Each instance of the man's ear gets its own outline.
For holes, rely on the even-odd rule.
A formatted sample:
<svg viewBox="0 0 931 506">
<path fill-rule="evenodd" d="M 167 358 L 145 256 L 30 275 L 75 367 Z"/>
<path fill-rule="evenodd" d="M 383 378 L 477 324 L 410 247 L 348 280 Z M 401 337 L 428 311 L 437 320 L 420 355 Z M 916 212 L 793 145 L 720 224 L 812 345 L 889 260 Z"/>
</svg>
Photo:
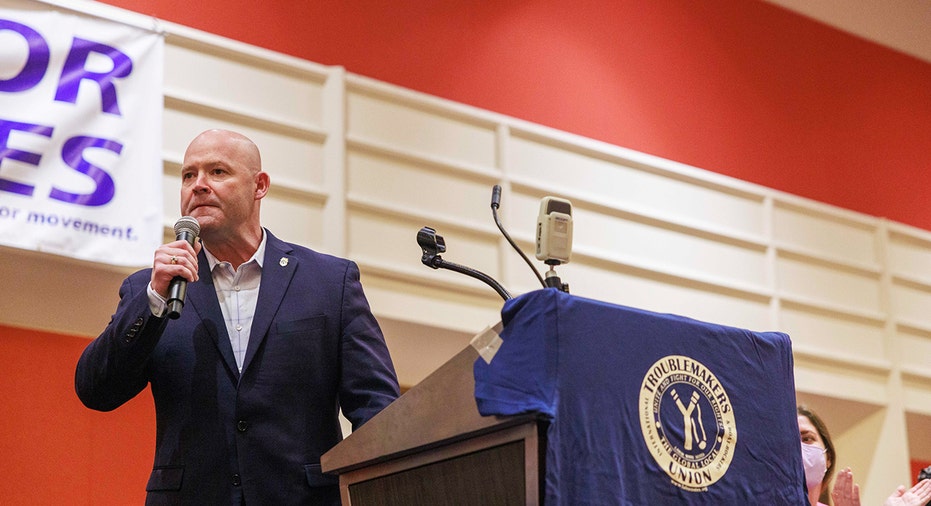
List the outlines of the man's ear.
<svg viewBox="0 0 931 506">
<path fill-rule="evenodd" d="M 267 193 L 270 183 L 270 178 L 267 173 L 261 171 L 255 175 L 255 192 L 254 196 L 255 200 L 259 200 L 263 198 Z"/>
</svg>

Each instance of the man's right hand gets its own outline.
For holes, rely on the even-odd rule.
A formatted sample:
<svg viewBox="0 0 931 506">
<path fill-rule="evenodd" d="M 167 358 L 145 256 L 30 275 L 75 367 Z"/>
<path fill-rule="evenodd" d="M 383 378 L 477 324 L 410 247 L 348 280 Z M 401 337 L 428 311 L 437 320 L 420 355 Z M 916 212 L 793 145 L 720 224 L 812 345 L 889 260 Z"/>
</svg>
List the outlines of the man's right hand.
<svg viewBox="0 0 931 506">
<path fill-rule="evenodd" d="M 155 251 L 151 278 L 150 282 L 152 289 L 162 297 L 168 299 L 170 281 L 176 277 L 181 277 L 190 282 L 198 281 L 198 263 L 197 256 L 203 246 L 198 240 L 193 247 L 186 241 L 178 240 L 161 246 Z"/>
</svg>

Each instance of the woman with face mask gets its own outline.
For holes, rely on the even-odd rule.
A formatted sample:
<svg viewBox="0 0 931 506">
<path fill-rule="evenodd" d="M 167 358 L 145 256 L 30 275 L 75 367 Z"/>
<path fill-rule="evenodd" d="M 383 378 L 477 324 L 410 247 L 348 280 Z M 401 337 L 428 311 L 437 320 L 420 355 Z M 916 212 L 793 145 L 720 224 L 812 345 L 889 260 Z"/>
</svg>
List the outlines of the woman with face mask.
<svg viewBox="0 0 931 506">
<path fill-rule="evenodd" d="M 806 482 L 809 500 L 811 506 L 821 505 L 826 506 L 825 502 L 820 502 L 821 497 L 827 500 L 830 480 L 833 474 L 836 457 L 835 449 L 825 424 L 814 412 L 804 406 L 797 406 L 798 420 L 802 451 L 803 463 L 805 468 Z"/>
<path fill-rule="evenodd" d="M 798 406 L 797 410 L 803 462 L 804 466 L 810 506 L 827 506 L 821 499 L 827 500 L 828 494 L 832 496 L 834 506 L 861 506 L 858 486 L 854 483 L 852 473 L 848 467 L 840 472 L 835 490 L 831 493 L 829 484 L 834 472 L 834 465 L 837 459 L 834 446 L 826 426 L 819 416 L 805 406 Z M 907 491 L 905 486 L 900 486 L 883 502 L 883 506 L 925 506 L 931 498 L 931 480 L 919 478 L 920 482 Z"/>
</svg>

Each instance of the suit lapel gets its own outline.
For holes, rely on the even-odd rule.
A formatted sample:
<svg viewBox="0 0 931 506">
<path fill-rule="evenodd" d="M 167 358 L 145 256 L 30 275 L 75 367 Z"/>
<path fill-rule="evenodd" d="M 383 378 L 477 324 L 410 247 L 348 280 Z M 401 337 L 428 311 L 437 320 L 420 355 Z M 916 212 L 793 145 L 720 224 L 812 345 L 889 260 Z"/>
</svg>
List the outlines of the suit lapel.
<svg viewBox="0 0 931 506">
<path fill-rule="evenodd" d="M 199 278 L 198 282 L 188 284 L 186 304 L 197 312 L 202 322 L 208 323 L 203 326 L 214 342 L 228 370 L 238 381 L 240 374 L 236 363 L 225 322 L 218 300 L 208 260 L 203 250 L 198 257 L 198 272 Z"/>
<path fill-rule="evenodd" d="M 267 337 L 270 326 L 283 299 L 293 276 L 297 268 L 297 258 L 291 255 L 292 250 L 291 246 L 276 238 L 266 229 L 267 238 L 265 254 L 263 262 L 260 288 L 247 349 L 243 365 L 243 373 L 248 368 L 257 351 Z"/>
</svg>

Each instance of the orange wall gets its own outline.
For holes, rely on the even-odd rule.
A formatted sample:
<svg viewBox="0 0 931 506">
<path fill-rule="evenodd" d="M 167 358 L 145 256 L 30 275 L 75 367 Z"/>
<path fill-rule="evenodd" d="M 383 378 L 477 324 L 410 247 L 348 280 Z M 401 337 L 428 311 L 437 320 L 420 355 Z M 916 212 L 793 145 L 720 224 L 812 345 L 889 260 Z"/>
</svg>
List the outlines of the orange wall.
<svg viewBox="0 0 931 506">
<path fill-rule="evenodd" d="M 749 0 L 506 0 L 491 2 L 481 0 L 303 1 L 208 0 L 180 3 L 175 0 L 104 0 L 110 4 L 321 63 L 340 65 L 355 73 L 660 156 L 849 209 L 931 229 L 931 210 L 916 188 L 931 188 L 931 65 L 839 31 L 770 4 Z"/>
<path fill-rule="evenodd" d="M 4 364 L 0 376 L 0 398 L 2 402 L 0 428 L 0 503 L 7 505 L 85 505 L 89 506 L 143 504 L 145 496 L 145 487 L 154 457 L 155 429 L 154 407 L 151 394 L 147 391 L 112 413 L 100 413 L 84 408 L 74 392 L 75 365 L 88 340 L 45 332 L 0 326 L 0 355 Z"/>
</svg>

